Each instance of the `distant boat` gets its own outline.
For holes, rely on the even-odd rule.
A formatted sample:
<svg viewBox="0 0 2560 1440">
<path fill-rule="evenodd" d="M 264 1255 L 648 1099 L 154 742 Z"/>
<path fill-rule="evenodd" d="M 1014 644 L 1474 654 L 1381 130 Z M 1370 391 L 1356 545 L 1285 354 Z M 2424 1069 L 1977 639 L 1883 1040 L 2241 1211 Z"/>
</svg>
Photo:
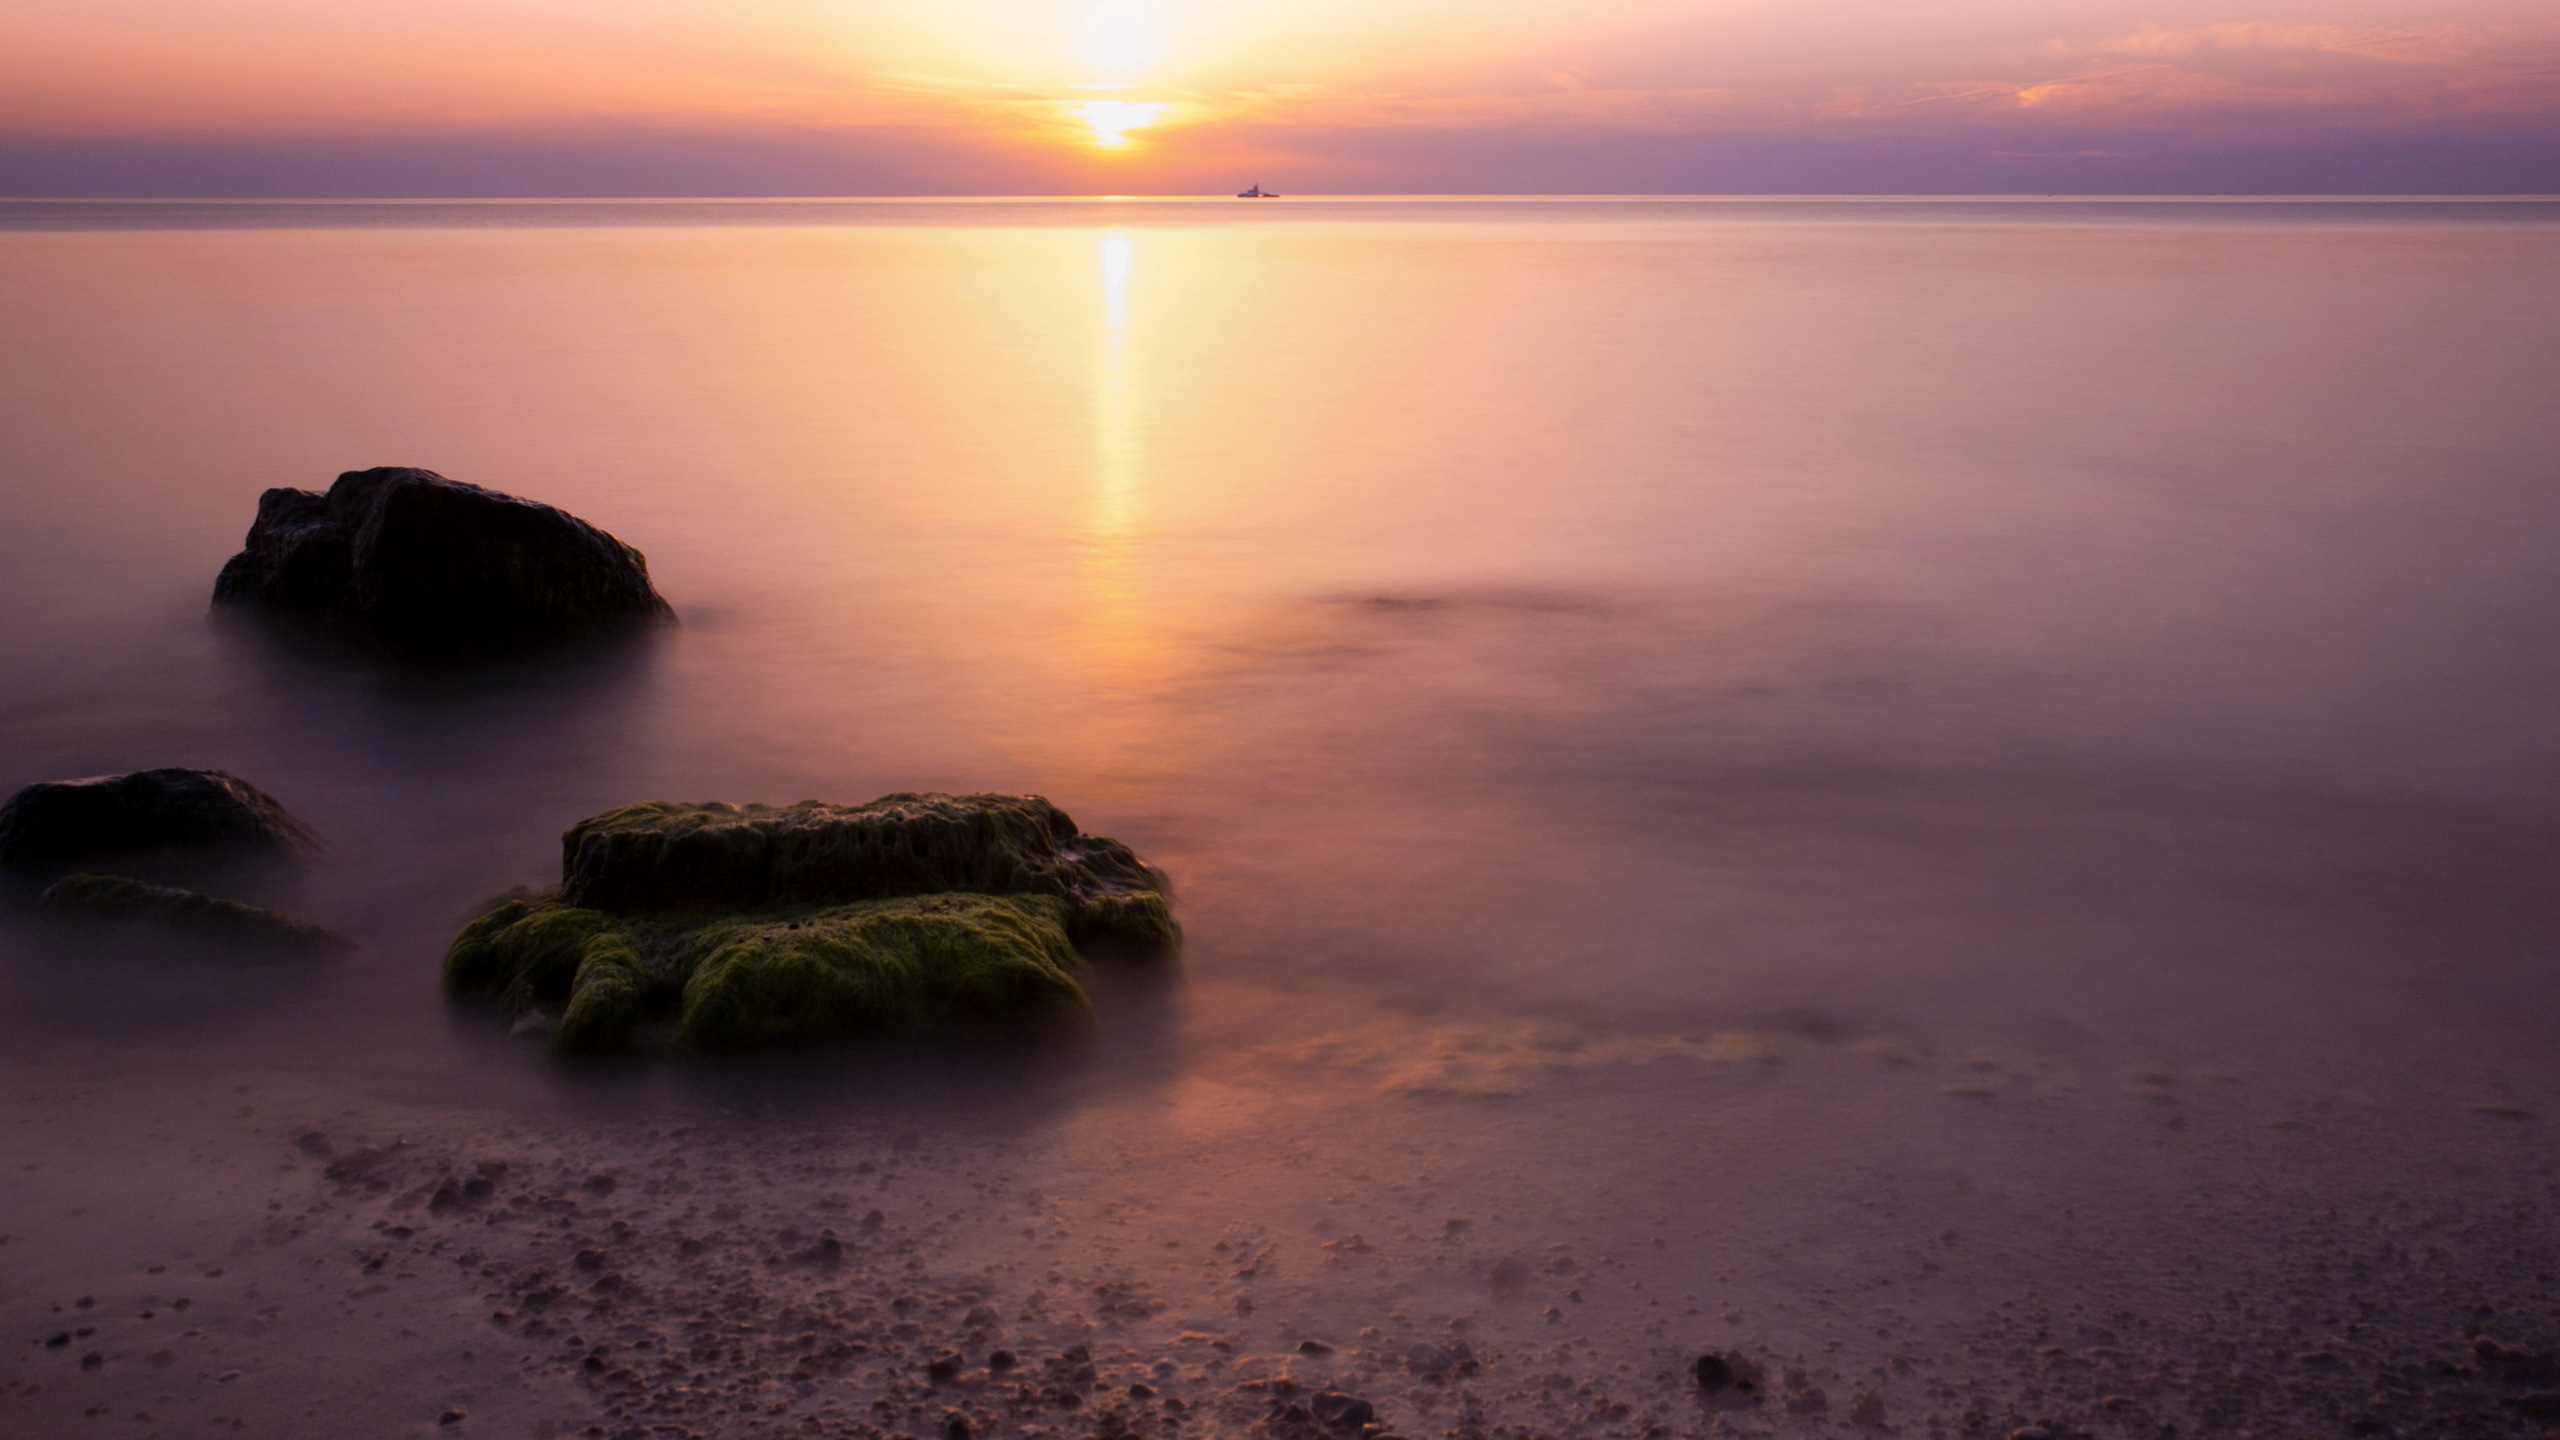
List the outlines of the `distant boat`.
<svg viewBox="0 0 2560 1440">
<path fill-rule="evenodd" d="M 1267 191 L 1257 184 L 1244 192 L 1238 192 L 1237 198 L 1280 198 L 1276 192 Z"/>
</svg>

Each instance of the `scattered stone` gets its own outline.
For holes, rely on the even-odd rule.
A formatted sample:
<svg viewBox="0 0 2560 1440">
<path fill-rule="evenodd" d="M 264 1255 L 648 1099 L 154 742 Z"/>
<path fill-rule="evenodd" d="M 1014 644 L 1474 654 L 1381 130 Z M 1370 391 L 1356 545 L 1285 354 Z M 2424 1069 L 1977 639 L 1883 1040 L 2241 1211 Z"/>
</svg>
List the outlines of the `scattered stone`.
<svg viewBox="0 0 2560 1440">
<path fill-rule="evenodd" d="M 458 1406 L 448 1408 L 438 1415 L 438 1425 L 447 1427 L 462 1424 L 468 1417 L 468 1412 L 464 1408 Z"/>
<path fill-rule="evenodd" d="M 351 939 L 285 913 L 178 888 L 152 885 L 127 877 L 81 873 L 62 877 L 39 895 L 36 908 L 48 915 L 139 926 L 224 944 L 303 953 L 330 953 L 353 948 Z"/>
<path fill-rule="evenodd" d="M 1376 1419 L 1375 1407 L 1365 1399 L 1341 1392 L 1321 1392 L 1312 1397 L 1307 1405 L 1317 1420 L 1329 1426 L 1354 1429 L 1372 1424 Z"/>
<path fill-rule="evenodd" d="M 163 768 L 82 779 L 40 782 L 19 788 L 0 808 L 0 869 L 39 873 L 64 871 L 99 859 L 172 851 L 223 852 L 258 858 L 292 858 L 316 846 L 316 836 L 272 797 L 246 781 L 222 771 Z"/>
<path fill-rule="evenodd" d="M 343 472 L 325 494 L 281 487 L 264 491 L 242 551 L 225 564 L 215 585 L 214 601 L 353 626 L 365 634 L 407 645 L 444 649 L 529 637 L 589 634 L 673 617 L 672 610 L 652 587 L 641 552 L 565 511 L 405 466 Z"/>
<path fill-rule="evenodd" d="M 1737 1352 L 1707 1352 L 1692 1365 L 1692 1375 L 1702 1397 L 1712 1409 L 1748 1409 L 1760 1403 L 1765 1386 L 1763 1373 L 1759 1366 Z"/>
<path fill-rule="evenodd" d="M 1471 1374 L 1477 1369 L 1477 1363 L 1469 1346 L 1462 1342 L 1447 1346 L 1424 1342 L 1409 1347 L 1404 1357 L 1408 1369 L 1417 1375 L 1436 1380 Z"/>
</svg>

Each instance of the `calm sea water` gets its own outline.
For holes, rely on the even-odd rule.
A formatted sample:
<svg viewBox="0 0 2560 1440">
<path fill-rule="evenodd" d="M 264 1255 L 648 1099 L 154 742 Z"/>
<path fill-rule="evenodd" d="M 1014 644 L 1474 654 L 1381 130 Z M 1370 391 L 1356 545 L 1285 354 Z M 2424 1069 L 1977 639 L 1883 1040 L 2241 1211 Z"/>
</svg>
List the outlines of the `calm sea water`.
<svg viewBox="0 0 2560 1440">
<path fill-rule="evenodd" d="M 2366 1376 L 2495 1323 L 2549 1336 L 2560 879 L 2560 202 L 1326 201 L 337 206 L 0 204 L 0 785 L 169 764 L 229 768 L 272 791 L 329 838 L 326 859 L 273 897 L 364 943 L 323 968 L 70 951 L 34 933 L 0 936 L 0 1057 L 16 1112 L 0 1198 L 0 1312 L 34 1335 L 72 1295 L 165 1288 L 144 1263 L 227 1255 L 349 1352 L 323 1362 L 245 1299 L 222 1367 L 24 1346 L 0 1403 L 51 1423 L 88 1404 L 281 1433 L 416 1423 L 468 1392 L 486 1424 L 586 1423 L 581 1392 L 533 1366 L 473 1380 L 476 1296 L 385 1311 L 327 1269 L 377 1213 L 341 1208 L 278 1238 L 318 1182 L 300 1132 L 639 1167 L 698 1146 L 840 1168 L 893 1159 L 953 1220 L 933 1263 L 998 1292 L 1016 1218 L 973 1240 L 960 1219 L 1028 1186 L 1051 1284 L 1152 1285 L 1161 1310 L 1079 1317 L 1142 1351 L 1213 1323 L 1245 1357 L 1393 1324 L 1476 1334 L 1490 1358 L 1473 1422 L 1373 1384 L 1400 1425 L 1709 1426 L 1674 1383 L 1627 1397 L 1636 1421 L 1534 1377 L 1653 1376 L 1728 1344 L 1880 1397 L 1895 1422 L 2099 1413 L 2113 1375 L 2045 1376 L 2031 1329 L 2151 1367 L 2226 1351 L 2232 1375 L 2331 1344 Z M 435 990 L 440 950 L 480 896 L 550 876 L 565 825 L 636 798 L 859 801 L 895 789 L 1038 791 L 1169 868 L 1192 941 L 1177 975 L 1112 985 L 1099 1035 L 1068 1049 L 570 1070 Z M 205 613 L 262 488 L 409 464 L 564 506 L 642 549 L 683 624 L 652 645 L 572 661 L 424 672 L 303 648 Z M 2142 1403 L 2207 1434 L 2320 1410 L 2269 1377 L 2230 1413 Z M 1123 1248 L 1135 1206 L 1162 1248 Z"/>
</svg>

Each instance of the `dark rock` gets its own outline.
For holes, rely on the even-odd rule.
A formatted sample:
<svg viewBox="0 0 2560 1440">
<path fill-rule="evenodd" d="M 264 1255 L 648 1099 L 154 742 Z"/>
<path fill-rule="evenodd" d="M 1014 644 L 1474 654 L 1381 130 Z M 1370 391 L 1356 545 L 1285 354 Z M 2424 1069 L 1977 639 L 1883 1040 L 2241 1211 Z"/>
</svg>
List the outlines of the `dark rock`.
<svg viewBox="0 0 2560 1440">
<path fill-rule="evenodd" d="M 1376 1410 L 1367 1400 L 1342 1392 L 1320 1392 L 1310 1399 L 1308 1406 L 1315 1418 L 1326 1425 L 1338 1428 L 1356 1428 L 1375 1423 Z"/>
<path fill-rule="evenodd" d="M 2490 1337 L 2484 1336 L 2473 1339 L 2470 1349 L 2476 1366 L 2481 1374 L 2506 1384 L 2539 1384 L 2560 1381 L 2560 1358 L 2512 1348 Z"/>
<path fill-rule="evenodd" d="M 929 1383 L 937 1385 L 949 1383 L 957 1379 L 962 1369 L 962 1359 L 955 1355 L 946 1355 L 932 1360 L 925 1366 Z"/>
<path fill-rule="evenodd" d="M 38 896 L 38 910 L 52 915 L 134 923 L 229 944 L 308 952 L 338 951 L 353 947 L 348 938 L 284 913 L 182 889 L 150 885 L 127 877 L 75 874 L 57 881 Z"/>
<path fill-rule="evenodd" d="M 1325 1355 L 1333 1353 L 1335 1347 L 1320 1340 L 1309 1339 L 1301 1341 L 1297 1348 L 1300 1353 L 1315 1356 Z"/>
<path fill-rule="evenodd" d="M 214 601 L 351 624 L 371 636 L 428 648 L 454 648 L 529 637 L 587 634 L 672 617 L 671 609 L 652 587 L 641 552 L 562 510 L 402 466 L 343 472 L 325 495 L 283 487 L 264 492 L 242 550 L 225 565 L 216 583 Z"/>
<path fill-rule="evenodd" d="M 996 1350 L 988 1356 L 987 1367 L 991 1372 L 1001 1373 L 1011 1370 L 1019 1362 L 1013 1352 L 1006 1350 Z"/>
<path fill-rule="evenodd" d="M 1712 1408 L 1725 1409 L 1749 1408 L 1759 1403 L 1765 1388 L 1764 1376 L 1760 1367 L 1737 1352 L 1707 1352 L 1692 1365 L 1692 1376 L 1703 1398 Z"/>
<path fill-rule="evenodd" d="M 1414 1373 L 1429 1379 L 1440 1379 L 1471 1374 L 1478 1368 L 1471 1349 L 1464 1342 L 1446 1346 L 1425 1342 L 1409 1347 L 1404 1358 L 1407 1368 Z"/>
<path fill-rule="evenodd" d="M 101 858 L 164 851 L 219 851 L 254 857 L 289 858 L 315 845 L 315 836 L 271 796 L 242 779 L 220 771 L 164 768 L 87 779 L 41 782 L 23 787 L 0 806 L 0 868 L 22 871 L 59 871 Z"/>
<path fill-rule="evenodd" d="M 438 1422 L 440 1426 L 452 1426 L 460 1424 L 468 1418 L 468 1411 L 457 1405 L 439 1413 Z"/>
</svg>

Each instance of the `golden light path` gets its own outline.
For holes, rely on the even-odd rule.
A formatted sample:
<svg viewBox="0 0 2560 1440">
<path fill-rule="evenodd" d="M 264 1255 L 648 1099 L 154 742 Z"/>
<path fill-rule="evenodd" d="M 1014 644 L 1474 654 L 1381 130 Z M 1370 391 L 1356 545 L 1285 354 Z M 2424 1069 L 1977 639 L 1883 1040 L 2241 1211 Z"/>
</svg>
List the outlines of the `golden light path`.
<svg viewBox="0 0 2560 1440">
<path fill-rule="evenodd" d="M 1099 239 L 1102 318 L 1093 413 L 1094 485 L 1086 564 L 1093 607 L 1087 633 L 1091 662 L 1128 683 L 1140 678 L 1158 649 L 1137 570 L 1144 532 L 1145 466 L 1143 424 L 1133 369 L 1130 305 L 1136 246 L 1130 235 L 1112 232 Z"/>
</svg>

